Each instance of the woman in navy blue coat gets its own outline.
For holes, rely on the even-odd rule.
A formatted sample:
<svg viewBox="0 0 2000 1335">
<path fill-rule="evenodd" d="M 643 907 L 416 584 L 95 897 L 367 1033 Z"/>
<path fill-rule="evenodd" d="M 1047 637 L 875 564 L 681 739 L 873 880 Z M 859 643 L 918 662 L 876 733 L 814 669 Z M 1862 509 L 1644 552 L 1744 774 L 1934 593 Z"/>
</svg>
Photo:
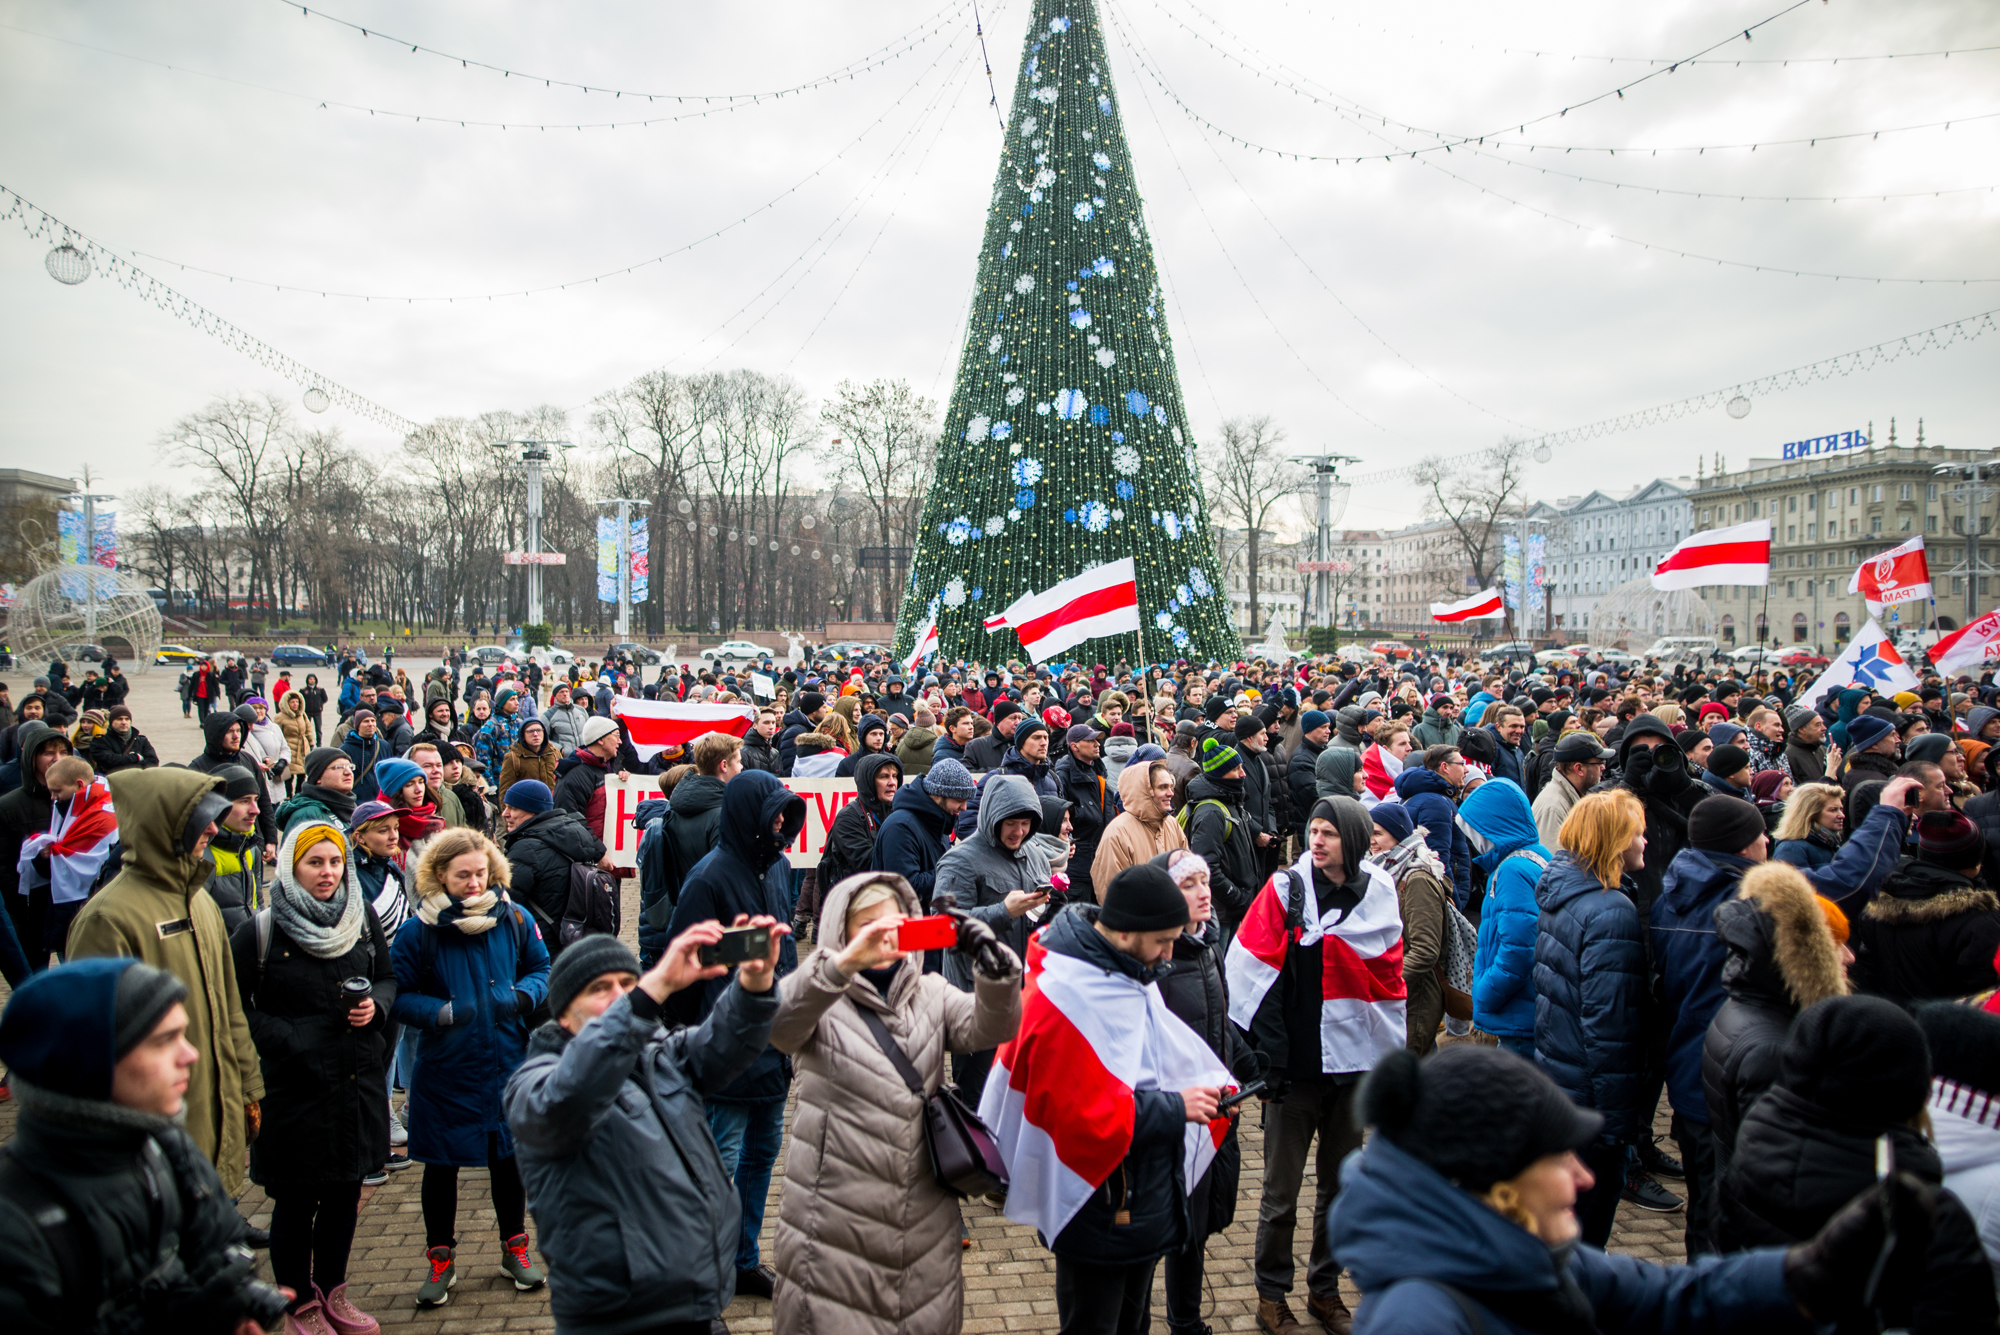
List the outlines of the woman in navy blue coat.
<svg viewBox="0 0 2000 1335">
<path fill-rule="evenodd" d="M 508 898 L 509 863 L 496 844 L 475 830 L 454 827 L 427 843 L 416 872 L 417 912 L 399 929 L 392 951 L 398 990 L 392 1016 L 419 1034 L 408 1108 L 411 1158 L 426 1165 L 422 1191 L 428 1274 L 417 1295 L 421 1305 L 442 1305 L 455 1282 L 457 1177 L 460 1167 L 488 1167 L 502 1242 L 502 1272 L 522 1290 L 538 1287 L 545 1278 L 528 1253 L 524 1193 L 503 1108 L 503 1087 L 525 1057 L 529 1016 L 547 996 L 550 955 L 531 918 Z"/>
<path fill-rule="evenodd" d="M 1540 911 L 1535 950 L 1535 1049 L 1540 1064 L 1577 1106 L 1596 1110 L 1604 1118 L 1601 1132 L 1580 1154 L 1596 1184 L 1579 1195 L 1575 1209 L 1584 1241 L 1600 1248 L 1608 1242 L 1623 1185 L 1626 1150 L 1646 1132 L 1650 1110 L 1642 1107 L 1643 1068 L 1641 1021 L 1648 973 L 1640 920 L 1632 897 L 1622 887 L 1643 862 L 1645 810 L 1635 795 L 1621 790 L 1587 795 L 1572 808 L 1559 831 L 1560 850 L 1538 882 L 1535 894 Z"/>
</svg>

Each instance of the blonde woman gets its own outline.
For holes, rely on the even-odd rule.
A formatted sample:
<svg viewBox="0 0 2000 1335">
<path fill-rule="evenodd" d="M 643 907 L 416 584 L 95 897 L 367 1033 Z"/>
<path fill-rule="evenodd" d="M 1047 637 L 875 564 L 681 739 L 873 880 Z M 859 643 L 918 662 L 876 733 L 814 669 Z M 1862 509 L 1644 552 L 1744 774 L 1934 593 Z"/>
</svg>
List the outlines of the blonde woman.
<svg viewBox="0 0 2000 1335">
<path fill-rule="evenodd" d="M 797 1110 L 786 1161 L 787 1175 L 776 1239 L 773 1328 L 784 1331 L 949 1333 L 959 1331 L 964 1311 L 958 1200 L 935 1180 L 926 1139 L 924 1102 L 945 1080 L 947 1054 L 987 1051 L 1014 1036 L 1021 1018 L 1020 963 L 985 924 L 968 918 L 959 924 L 959 948 L 972 962 L 973 990 L 961 991 L 897 947 L 897 926 L 922 912 L 910 883 L 894 873 L 863 872 L 834 884 L 822 905 L 820 944 L 783 981 L 770 1044 L 797 1059 Z M 899 1068 L 906 1064 L 923 1090 L 913 1090 Z"/>
<path fill-rule="evenodd" d="M 1786 801 L 1784 814 L 1774 838 L 1773 858 L 1805 870 L 1822 869 L 1832 862 L 1843 841 L 1845 820 L 1844 791 L 1838 784 L 1816 783 L 1798 786 Z"/>
<path fill-rule="evenodd" d="M 1671 703 L 1662 703 L 1654 706 L 1648 711 L 1675 732 L 1679 732 L 1684 723 L 1684 713 L 1680 705 Z"/>
<path fill-rule="evenodd" d="M 522 1291 L 540 1287 L 546 1276 L 530 1255 L 525 1226 L 525 1196 L 501 1099 L 506 1082 L 525 1056 L 529 1016 L 547 995 L 550 954 L 528 915 L 509 899 L 510 865 L 498 845 L 477 830 L 452 827 L 425 843 L 416 870 L 417 910 L 400 928 L 391 949 L 397 987 L 392 1018 L 417 1032 L 417 1058 L 409 1099 L 409 1156 L 425 1165 L 421 1196 L 426 1248 L 425 1276 L 416 1295 L 419 1306 L 443 1305 L 455 1283 L 457 1180 L 462 1167 L 488 1168 L 501 1242 L 500 1271 Z"/>
<path fill-rule="evenodd" d="M 1536 1052 L 1539 1063 L 1579 1107 L 1595 1109 L 1604 1119 L 1603 1135 L 1581 1155 L 1596 1183 L 1577 1198 L 1576 1211 L 1584 1242 L 1597 1248 L 1607 1244 L 1624 1184 L 1627 1150 L 1650 1133 L 1651 1108 L 1641 1106 L 1644 1068 L 1641 1015 L 1649 981 L 1646 950 L 1629 878 L 1644 862 L 1646 809 L 1628 790 L 1583 796 L 1563 821 L 1559 836 L 1561 847 L 1535 889 L 1540 913 L 1535 952 Z"/>
</svg>

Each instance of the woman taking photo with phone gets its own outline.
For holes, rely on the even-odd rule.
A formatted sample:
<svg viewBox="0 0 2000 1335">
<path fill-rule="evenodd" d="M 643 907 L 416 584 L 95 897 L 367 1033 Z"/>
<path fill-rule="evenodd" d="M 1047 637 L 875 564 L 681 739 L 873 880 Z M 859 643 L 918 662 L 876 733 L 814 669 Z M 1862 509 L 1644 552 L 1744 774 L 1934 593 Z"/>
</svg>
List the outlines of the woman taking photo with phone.
<svg viewBox="0 0 2000 1335">
<path fill-rule="evenodd" d="M 269 906 L 240 925 L 231 938 L 236 980 L 266 1084 L 260 1133 L 251 1146 L 250 1171 L 272 1200 L 271 1259 L 274 1280 L 294 1292 L 287 1329 L 368 1335 L 378 1324 L 346 1298 L 347 1269 L 363 1178 L 380 1170 L 390 1153 L 386 1031 L 397 991 L 388 943 L 357 876 L 347 839 L 336 826 L 316 819 L 293 825 L 281 847 Z"/>
<path fill-rule="evenodd" d="M 940 975 L 922 973 L 922 951 L 899 949 L 898 929 L 921 912 L 915 893 L 903 876 L 866 871 L 837 882 L 823 900 L 818 947 L 782 983 L 770 1042 L 797 1062 L 797 1104 L 776 1241 L 773 1329 L 895 1333 L 956 1332 L 962 1323 L 961 1222 L 957 1198 L 934 1175 L 925 1126 L 925 1102 L 946 1081 L 946 1054 L 990 1050 L 1014 1035 L 1021 1015 L 1020 962 L 982 921 L 959 919 L 953 954 L 966 960 L 974 977 L 970 994 L 953 987 Z M 906 1067 L 923 1090 L 920 1095 L 901 1072 Z"/>
</svg>

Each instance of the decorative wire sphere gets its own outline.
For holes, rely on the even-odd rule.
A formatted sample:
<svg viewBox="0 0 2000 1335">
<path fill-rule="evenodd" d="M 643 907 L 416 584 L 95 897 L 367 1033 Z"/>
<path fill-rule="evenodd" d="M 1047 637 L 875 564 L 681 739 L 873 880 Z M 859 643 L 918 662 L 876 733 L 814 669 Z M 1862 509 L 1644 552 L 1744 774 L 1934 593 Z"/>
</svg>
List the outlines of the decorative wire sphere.
<svg viewBox="0 0 2000 1335">
<path fill-rule="evenodd" d="M 1536 463 L 1546 464 L 1551 461 L 1553 454 L 1552 448 L 1546 444 L 1542 444 L 1535 447 L 1532 453 L 1532 457 Z"/>
<path fill-rule="evenodd" d="M 1748 415 L 1752 408 L 1752 401 L 1746 396 L 1738 395 L 1731 398 L 1726 405 L 1726 411 L 1731 418 L 1740 420 Z"/>
<path fill-rule="evenodd" d="M 810 531 L 816 527 L 817 521 L 815 516 L 808 514 L 801 521 L 801 526 Z"/>
<path fill-rule="evenodd" d="M 1718 622 L 1715 612 L 1697 593 L 1685 590 L 1658 590 L 1651 586 L 1650 575 L 1626 582 L 1598 600 L 1590 613 L 1589 639 L 1593 645 L 1642 651 L 1661 635 L 1713 635 Z"/>
<path fill-rule="evenodd" d="M 85 281 L 92 273 L 92 263 L 87 253 L 65 242 L 51 249 L 45 259 L 45 266 L 49 274 L 57 281 L 66 285 L 76 285 Z"/>
<path fill-rule="evenodd" d="M 129 674 L 150 670 L 162 642 L 162 619 L 144 580 L 133 574 L 95 566 L 66 565 L 50 569 L 28 582 L 18 593 L 6 625 L 16 657 L 27 664 L 47 663 L 61 647 L 97 642 Z M 95 640 L 86 636 L 86 602 L 94 602 Z"/>
<path fill-rule="evenodd" d="M 330 405 L 330 397 L 325 390 L 317 385 L 307 387 L 302 397 L 302 401 L 307 410 L 316 414 L 325 412 Z"/>
<path fill-rule="evenodd" d="M 684 497 L 678 501 L 676 508 L 679 513 L 686 515 L 692 512 L 693 508 L 692 502 L 688 499 Z"/>
<path fill-rule="evenodd" d="M 830 559 L 832 564 L 839 565 L 842 561 L 842 557 L 838 554 L 834 554 Z"/>
<path fill-rule="evenodd" d="M 797 556 L 800 554 L 801 548 L 795 544 L 790 547 L 790 554 L 793 556 Z"/>
</svg>

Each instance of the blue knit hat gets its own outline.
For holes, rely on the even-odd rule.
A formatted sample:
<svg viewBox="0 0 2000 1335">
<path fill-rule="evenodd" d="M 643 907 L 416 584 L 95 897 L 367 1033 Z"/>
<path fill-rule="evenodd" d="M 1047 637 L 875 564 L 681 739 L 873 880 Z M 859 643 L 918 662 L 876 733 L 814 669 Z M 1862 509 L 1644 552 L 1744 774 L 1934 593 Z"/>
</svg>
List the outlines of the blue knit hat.
<svg viewBox="0 0 2000 1335">
<path fill-rule="evenodd" d="M 186 986 L 170 973 L 128 957 L 101 957 L 77 961 L 34 975 L 13 993 L 0 1020 L 0 1058 L 20 1080 L 42 1089 L 81 1098 L 109 1100 L 115 1063 L 150 1033 L 171 1007 L 188 995 Z"/>
<path fill-rule="evenodd" d="M 393 757 L 376 762 L 373 771 L 378 791 L 387 798 L 394 798 L 412 780 L 422 780 L 424 776 L 422 771 L 415 763 L 400 757 Z"/>
<path fill-rule="evenodd" d="M 1848 754 L 1853 755 L 1861 753 L 1879 742 L 1894 729 L 1891 723 L 1875 715 L 1863 714 L 1850 721 L 1847 726 L 1849 741 Z"/>
<path fill-rule="evenodd" d="M 1322 710 L 1316 709 L 1310 709 L 1303 712 L 1300 718 L 1302 732 L 1308 734 L 1329 725 L 1331 721 L 1330 716 Z"/>
<path fill-rule="evenodd" d="M 533 779 L 518 780 L 507 789 L 503 797 L 503 804 L 534 815 L 552 810 L 553 802 L 551 790 L 545 782 Z"/>
<path fill-rule="evenodd" d="M 1411 836 L 1415 829 L 1414 820 L 1406 807 L 1399 803 L 1381 802 L 1371 809 L 1369 813 L 1373 823 L 1392 835 L 1399 844 Z"/>
</svg>

